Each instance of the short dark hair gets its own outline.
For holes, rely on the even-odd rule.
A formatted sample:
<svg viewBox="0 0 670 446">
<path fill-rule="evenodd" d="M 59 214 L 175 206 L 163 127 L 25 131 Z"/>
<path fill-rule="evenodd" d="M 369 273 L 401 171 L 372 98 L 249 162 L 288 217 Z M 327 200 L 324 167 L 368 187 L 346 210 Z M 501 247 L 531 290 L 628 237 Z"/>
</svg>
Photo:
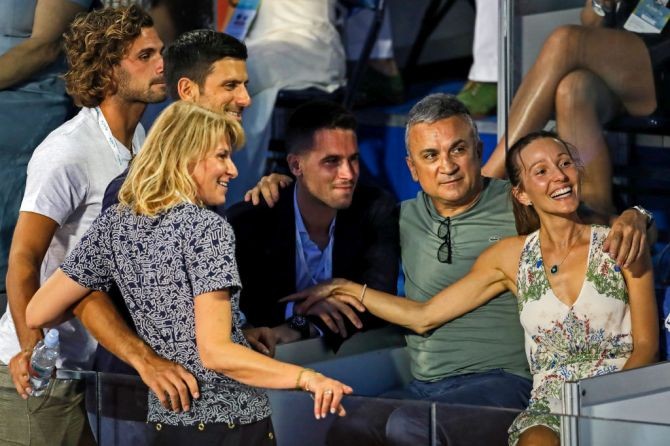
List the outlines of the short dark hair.
<svg viewBox="0 0 670 446">
<path fill-rule="evenodd" d="M 475 144 L 480 140 L 477 127 L 470 113 L 467 108 L 456 96 L 445 93 L 433 93 L 423 98 L 412 107 L 408 115 L 405 132 L 405 143 L 409 156 L 409 133 L 412 126 L 421 123 L 432 124 L 443 119 L 447 119 L 454 116 L 458 116 L 465 120 L 471 128 Z"/>
<path fill-rule="evenodd" d="M 169 94 L 174 99 L 179 99 L 177 85 L 179 79 L 185 77 L 195 82 L 199 87 L 203 87 L 206 77 L 210 72 L 214 63 L 224 58 L 238 59 L 243 61 L 247 59 L 247 49 L 244 43 L 232 36 L 207 29 L 200 29 L 187 32 L 179 36 L 166 50 L 164 54 L 164 70 Z"/>
<path fill-rule="evenodd" d="M 353 114 L 341 105 L 330 101 L 311 101 L 300 106 L 293 112 L 288 121 L 285 134 L 286 146 L 288 153 L 301 153 L 311 148 L 313 141 L 313 137 L 315 132 L 322 129 L 343 129 L 355 131 L 357 126 L 356 119 Z"/>
</svg>

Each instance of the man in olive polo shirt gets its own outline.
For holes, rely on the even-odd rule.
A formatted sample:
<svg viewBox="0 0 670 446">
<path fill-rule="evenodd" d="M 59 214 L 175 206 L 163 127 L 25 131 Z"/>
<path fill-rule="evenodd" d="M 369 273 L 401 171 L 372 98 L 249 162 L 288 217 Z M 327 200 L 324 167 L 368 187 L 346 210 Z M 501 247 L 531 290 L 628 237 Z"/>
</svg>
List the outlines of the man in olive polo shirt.
<svg viewBox="0 0 670 446">
<path fill-rule="evenodd" d="M 476 127 L 465 106 L 452 96 L 438 94 L 428 96 L 415 105 L 409 113 L 406 135 L 408 152 L 407 163 L 414 180 L 420 182 L 422 188 L 416 198 L 402 202 L 400 214 L 400 238 L 406 297 L 414 300 L 425 301 L 466 274 L 481 252 L 501 238 L 516 235 L 511 202 L 508 198 L 509 182 L 481 177 L 481 145 Z M 524 340 L 514 297 L 509 291 L 465 315 L 445 324 L 425 335 L 410 334 L 406 336 L 413 380 L 403 389 L 383 396 L 402 399 L 427 400 L 448 403 L 523 409 L 527 405 L 531 384 L 524 348 Z M 350 410 L 348 419 L 334 423 L 327 442 L 334 445 L 345 439 L 349 445 L 428 444 L 427 412 L 401 402 L 378 402 L 360 409 L 366 411 L 358 416 Z M 499 421 L 496 429 L 489 425 L 481 429 L 482 434 L 491 431 L 505 439 L 505 428 L 514 419 L 513 414 Z M 449 438 L 450 423 L 439 423 L 438 438 Z"/>
<path fill-rule="evenodd" d="M 427 300 L 465 275 L 482 252 L 501 238 L 517 235 L 507 181 L 481 177 L 482 145 L 476 126 L 465 106 L 453 96 L 439 93 L 427 96 L 416 104 L 409 113 L 406 130 L 407 163 L 414 180 L 419 182 L 422 188 L 416 198 L 402 202 L 400 213 L 400 239 L 406 297 L 418 301 Z M 507 444 L 506 430 L 517 414 L 483 407 L 522 409 L 527 405 L 531 386 L 530 375 L 524 351 L 524 335 L 519 320 L 516 298 L 507 291 L 486 304 L 423 335 L 408 334 L 406 338 L 413 379 L 405 388 L 383 395 L 388 398 L 422 400 L 481 407 L 438 407 L 436 429 L 438 444 Z M 328 437 L 328 445 L 429 445 L 430 418 L 425 406 L 399 401 L 374 401 L 357 408 L 348 408 L 349 416 L 334 422 Z M 629 248 L 630 240 L 618 243 L 624 226 L 644 234 L 646 217 L 631 209 L 614 224 L 608 246 L 622 265 L 628 255 L 637 256 L 637 247 Z"/>
</svg>

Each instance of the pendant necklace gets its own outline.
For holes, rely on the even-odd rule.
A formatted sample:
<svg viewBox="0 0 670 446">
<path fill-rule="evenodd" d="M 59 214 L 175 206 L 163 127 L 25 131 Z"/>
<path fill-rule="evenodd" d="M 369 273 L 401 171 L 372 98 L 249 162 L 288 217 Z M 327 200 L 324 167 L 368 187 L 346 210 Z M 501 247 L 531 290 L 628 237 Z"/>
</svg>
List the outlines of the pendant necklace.
<svg viewBox="0 0 670 446">
<path fill-rule="evenodd" d="M 550 274 L 555 275 L 559 272 L 559 268 L 563 263 L 571 252 L 572 249 L 576 243 L 579 239 L 584 228 L 582 227 L 579 232 L 576 238 L 574 239 L 570 245 L 566 254 L 560 262 L 556 264 L 553 264 L 550 269 Z"/>
</svg>

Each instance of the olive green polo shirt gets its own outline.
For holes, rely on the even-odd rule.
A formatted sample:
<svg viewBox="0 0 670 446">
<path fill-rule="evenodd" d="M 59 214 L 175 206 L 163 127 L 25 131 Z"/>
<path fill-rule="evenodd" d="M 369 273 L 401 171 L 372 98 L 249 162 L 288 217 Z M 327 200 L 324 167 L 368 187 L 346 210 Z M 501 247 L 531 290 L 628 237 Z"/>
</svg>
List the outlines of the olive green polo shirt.
<svg viewBox="0 0 670 446">
<path fill-rule="evenodd" d="M 464 212 L 450 219 L 452 254 L 452 264 L 438 262 L 437 250 L 444 241 L 438 235 L 439 226 L 444 219 L 439 215 L 429 197 L 422 191 L 413 199 L 401 203 L 400 224 L 400 236 L 402 260 L 405 277 L 405 291 L 408 298 L 423 302 L 467 274 L 477 258 L 483 251 L 501 238 L 517 235 L 515 227 L 508 181 L 485 179 L 482 193 L 477 203 Z M 519 320 L 516 299 L 511 293 L 505 292 L 482 306 L 424 335 L 409 334 L 406 338 L 411 360 L 411 372 L 416 379 L 424 381 L 435 381 L 450 376 L 499 369 L 526 377 L 530 377 L 524 349 L 524 336 Z"/>
</svg>

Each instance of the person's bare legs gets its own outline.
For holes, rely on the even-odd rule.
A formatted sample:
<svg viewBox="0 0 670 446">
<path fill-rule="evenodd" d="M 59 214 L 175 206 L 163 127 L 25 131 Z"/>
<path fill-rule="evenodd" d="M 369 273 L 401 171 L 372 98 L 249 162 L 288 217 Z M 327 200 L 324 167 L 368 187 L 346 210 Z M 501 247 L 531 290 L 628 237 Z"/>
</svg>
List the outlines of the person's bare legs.
<svg viewBox="0 0 670 446">
<path fill-rule="evenodd" d="M 647 115 L 656 108 L 655 91 L 650 59 L 643 41 L 633 33 L 619 30 L 571 25 L 557 28 L 546 41 L 535 63 L 523 80 L 512 102 L 509 116 L 508 137 L 511 144 L 528 133 L 542 129 L 554 112 L 557 88 L 563 78 L 573 71 L 580 69 L 585 69 L 602 79 L 607 86 L 622 102 L 627 112 L 633 115 Z M 505 138 L 503 136 L 491 157 L 482 170 L 484 176 L 504 177 Z"/>
<path fill-rule="evenodd" d="M 608 147 L 602 131 L 602 124 L 610 120 L 623 109 L 620 101 L 601 79 L 588 70 L 581 69 L 573 71 L 563 78 L 557 88 L 555 100 L 555 113 L 558 133 L 562 138 L 576 147 L 585 170 L 581 191 L 583 200 L 589 207 L 606 215 L 612 215 L 615 211 L 612 199 L 612 171 Z"/>
<path fill-rule="evenodd" d="M 539 425 L 530 428 L 523 432 L 520 437 L 517 446 L 559 446 L 560 442 L 558 435 L 550 429 L 544 426 Z"/>
</svg>

